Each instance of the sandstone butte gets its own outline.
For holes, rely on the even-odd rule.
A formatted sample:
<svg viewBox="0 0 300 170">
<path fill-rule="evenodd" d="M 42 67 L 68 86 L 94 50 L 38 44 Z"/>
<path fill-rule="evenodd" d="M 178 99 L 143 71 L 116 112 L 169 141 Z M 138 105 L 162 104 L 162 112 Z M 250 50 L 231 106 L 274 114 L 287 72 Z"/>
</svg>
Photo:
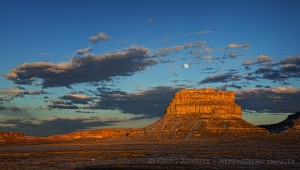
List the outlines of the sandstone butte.
<svg viewBox="0 0 300 170">
<path fill-rule="evenodd" d="M 234 93 L 227 91 L 216 91 L 213 89 L 185 89 L 176 93 L 165 111 L 165 115 L 154 123 L 143 128 L 116 128 L 93 130 L 89 130 L 79 131 L 67 134 L 51 136 L 47 139 L 69 139 L 90 138 L 133 139 L 195 139 L 207 136 L 232 136 L 265 135 L 270 134 L 266 129 L 255 126 L 242 119 L 242 110 L 240 106 L 235 103 Z"/>
</svg>

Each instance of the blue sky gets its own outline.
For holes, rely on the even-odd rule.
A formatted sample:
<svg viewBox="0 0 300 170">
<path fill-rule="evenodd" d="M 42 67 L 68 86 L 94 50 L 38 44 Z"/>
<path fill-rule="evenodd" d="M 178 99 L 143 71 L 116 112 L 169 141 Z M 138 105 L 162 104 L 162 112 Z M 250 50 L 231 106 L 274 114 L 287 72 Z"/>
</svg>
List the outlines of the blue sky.
<svg viewBox="0 0 300 170">
<path fill-rule="evenodd" d="M 243 117 L 252 123 L 259 124 L 278 122 L 290 114 L 298 111 L 300 92 L 299 76 L 300 66 L 300 25 L 298 19 L 300 15 L 300 2 L 295 0 L 281 1 L 246 1 L 222 0 L 206 1 L 202 0 L 172 1 L 135 1 L 131 0 L 99 1 L 67 1 L 1 0 L 0 5 L 0 58 L 0 131 L 21 131 L 28 135 L 36 135 L 41 136 L 69 132 L 82 129 L 110 127 L 144 127 L 163 115 L 166 106 L 175 92 L 183 88 L 199 88 L 210 87 L 236 91 L 237 103 L 243 107 Z M 188 64 L 189 68 L 184 68 L 183 64 Z"/>
</svg>

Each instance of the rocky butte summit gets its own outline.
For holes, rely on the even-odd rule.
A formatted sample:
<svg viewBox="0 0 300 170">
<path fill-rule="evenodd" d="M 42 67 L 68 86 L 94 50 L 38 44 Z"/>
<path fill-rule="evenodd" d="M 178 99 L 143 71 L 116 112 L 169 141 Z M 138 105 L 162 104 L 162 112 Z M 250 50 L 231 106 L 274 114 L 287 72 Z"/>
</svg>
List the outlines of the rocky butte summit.
<svg viewBox="0 0 300 170">
<path fill-rule="evenodd" d="M 267 134 L 269 133 L 266 129 L 255 126 L 242 119 L 242 110 L 240 106 L 235 103 L 235 98 L 233 92 L 210 89 L 185 89 L 176 93 L 165 111 L 165 115 L 154 123 L 143 128 L 117 128 L 79 131 L 67 134 L 52 136 L 48 137 L 51 139 L 67 139 L 90 138 L 110 138 L 119 139 L 123 138 L 136 139 L 191 139 L 200 138 L 206 136 L 234 136 L 257 135 Z"/>
</svg>

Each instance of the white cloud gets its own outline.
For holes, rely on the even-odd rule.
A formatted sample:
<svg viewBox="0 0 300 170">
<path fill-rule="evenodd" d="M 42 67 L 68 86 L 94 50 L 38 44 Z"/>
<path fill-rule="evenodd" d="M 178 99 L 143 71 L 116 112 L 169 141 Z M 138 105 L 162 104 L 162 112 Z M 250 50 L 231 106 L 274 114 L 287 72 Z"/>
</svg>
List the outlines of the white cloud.
<svg viewBox="0 0 300 170">
<path fill-rule="evenodd" d="M 278 86 L 280 87 L 272 88 L 254 88 L 239 90 L 235 91 L 235 93 L 239 95 L 253 93 L 258 93 L 256 94 L 268 92 L 277 93 L 282 93 L 286 94 L 293 93 L 298 93 L 300 92 L 300 88 L 296 88 L 291 86 Z"/>
<path fill-rule="evenodd" d="M 205 31 L 200 31 L 195 33 L 196 35 L 207 34 L 213 32 L 209 30 Z"/>
<path fill-rule="evenodd" d="M 19 89 L 5 89 L 4 91 L 0 92 L 0 94 L 13 95 L 18 95 L 22 93 L 23 92 Z"/>
<path fill-rule="evenodd" d="M 206 47 L 205 50 L 206 53 L 210 53 L 214 51 L 210 48 Z"/>
<path fill-rule="evenodd" d="M 174 51 L 178 52 L 185 49 L 197 47 L 203 47 L 203 44 L 205 44 L 205 42 L 198 42 L 194 43 L 189 43 L 181 45 L 179 45 L 168 47 L 162 48 L 157 50 L 155 54 L 156 55 L 164 56 Z"/>
<path fill-rule="evenodd" d="M 258 59 L 258 61 L 256 62 L 261 63 L 268 62 L 272 61 L 272 57 L 263 55 L 261 55 L 257 57 Z"/>
<path fill-rule="evenodd" d="M 251 46 L 252 45 L 248 43 L 240 44 L 232 43 L 228 45 L 224 48 L 227 49 L 234 49 L 243 48 L 247 48 Z"/>
<path fill-rule="evenodd" d="M 147 23 L 149 24 L 151 24 L 155 21 L 151 18 L 148 18 Z"/>
<path fill-rule="evenodd" d="M 71 94 L 73 93 L 67 95 L 67 96 L 75 98 L 84 100 L 91 99 L 91 97 L 83 94 Z"/>
<path fill-rule="evenodd" d="M 98 34 L 94 36 L 90 36 L 89 39 L 92 43 L 96 44 L 100 41 L 103 40 L 108 40 L 112 37 L 103 32 L 99 32 Z"/>
<path fill-rule="evenodd" d="M 76 54 L 81 55 L 85 54 L 91 51 L 92 51 L 92 49 L 88 47 L 89 48 L 86 48 L 80 49 L 76 51 Z"/>
<path fill-rule="evenodd" d="M 257 64 L 264 63 L 272 61 L 272 57 L 270 56 L 263 55 L 259 55 L 258 57 L 257 55 L 257 60 L 255 62 L 251 60 L 246 61 L 242 64 L 247 66 Z"/>
<path fill-rule="evenodd" d="M 245 65 L 253 65 L 255 63 L 251 60 L 247 60 L 249 61 L 246 61 L 242 64 Z"/>
<path fill-rule="evenodd" d="M 209 61 L 213 59 L 213 57 L 211 56 L 205 56 L 201 57 L 201 59 L 208 60 Z"/>
</svg>

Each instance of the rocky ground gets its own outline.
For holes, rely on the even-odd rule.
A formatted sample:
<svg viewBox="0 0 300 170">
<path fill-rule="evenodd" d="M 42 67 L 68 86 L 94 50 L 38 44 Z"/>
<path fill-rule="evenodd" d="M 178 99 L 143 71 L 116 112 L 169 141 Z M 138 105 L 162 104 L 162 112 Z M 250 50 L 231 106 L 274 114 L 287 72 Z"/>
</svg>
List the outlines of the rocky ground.
<svg viewBox="0 0 300 170">
<path fill-rule="evenodd" d="M 187 140 L 129 140 L 125 139 L 121 140 L 109 139 L 88 139 L 57 141 L 29 140 L 20 143 L 2 143 L 0 146 L 0 169 L 98 169 L 238 169 L 242 168 L 251 169 L 300 169 L 300 135 L 270 135 L 272 136 L 254 137 L 225 137 L 221 138 L 213 137 L 204 137 L 199 139 Z"/>
</svg>

